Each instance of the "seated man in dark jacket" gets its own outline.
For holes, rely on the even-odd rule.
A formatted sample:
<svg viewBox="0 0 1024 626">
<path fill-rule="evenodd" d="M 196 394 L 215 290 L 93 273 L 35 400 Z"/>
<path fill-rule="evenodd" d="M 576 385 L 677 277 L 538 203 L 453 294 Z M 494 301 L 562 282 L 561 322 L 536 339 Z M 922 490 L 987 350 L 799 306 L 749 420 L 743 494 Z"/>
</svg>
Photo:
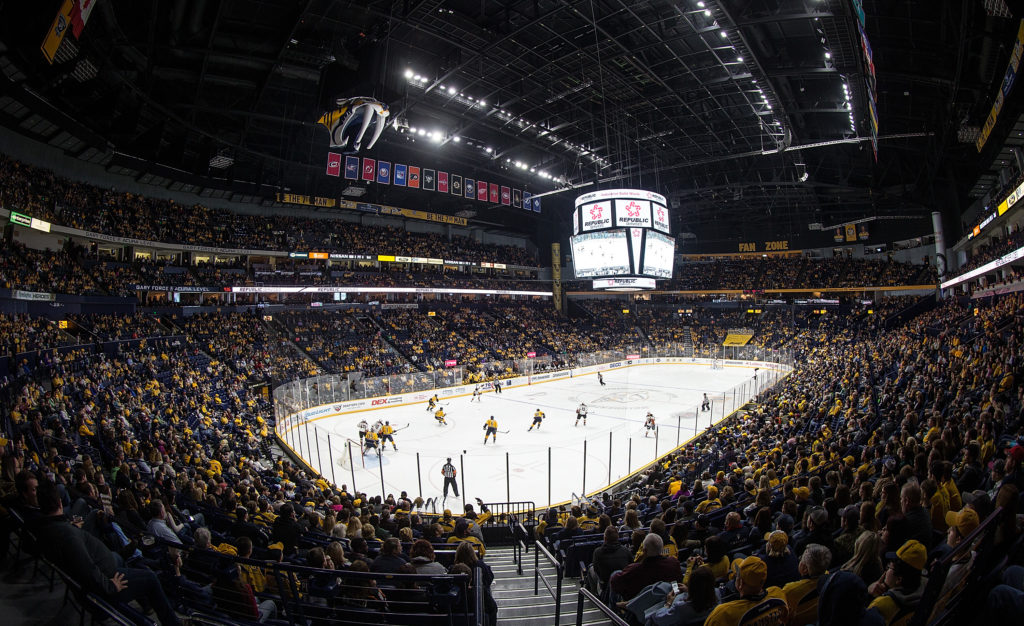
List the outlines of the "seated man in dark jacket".
<svg viewBox="0 0 1024 626">
<path fill-rule="evenodd" d="M 146 601 L 151 605 L 163 626 L 175 625 L 179 623 L 176 615 L 161 586 L 155 573 L 147 569 L 126 568 L 118 555 L 111 551 L 98 539 L 70 523 L 64 515 L 63 505 L 56 487 L 50 480 L 44 480 L 39 485 L 37 493 L 41 517 L 34 529 L 47 558 L 87 591 L 98 594 L 114 602 L 125 603 L 135 599 Z"/>
<path fill-rule="evenodd" d="M 683 574 L 679 561 L 674 557 L 661 556 L 664 545 L 663 540 L 656 534 L 650 533 L 643 539 L 642 550 L 642 560 L 631 564 L 610 578 L 609 582 L 611 590 L 615 595 L 610 598 L 611 602 L 631 599 L 648 585 L 657 582 L 682 582 Z"/>
<path fill-rule="evenodd" d="M 615 527 L 608 527 L 605 531 L 603 544 L 594 550 L 593 554 L 592 563 L 588 569 L 587 576 L 591 590 L 599 593 L 607 586 L 610 576 L 630 564 L 632 557 L 630 550 L 620 543 L 618 532 Z"/>
<path fill-rule="evenodd" d="M 374 560 L 370 566 L 370 571 L 384 573 L 397 573 L 400 567 L 408 562 L 406 558 L 402 555 L 402 548 L 400 540 L 394 537 L 391 537 L 384 541 L 379 556 Z"/>
</svg>

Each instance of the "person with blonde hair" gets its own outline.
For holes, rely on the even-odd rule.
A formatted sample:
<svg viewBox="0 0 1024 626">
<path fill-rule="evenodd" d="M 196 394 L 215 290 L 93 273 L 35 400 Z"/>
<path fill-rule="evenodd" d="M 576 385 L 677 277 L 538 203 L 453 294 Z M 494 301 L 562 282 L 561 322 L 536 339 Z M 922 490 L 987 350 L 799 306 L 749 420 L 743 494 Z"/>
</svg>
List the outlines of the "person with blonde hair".
<svg viewBox="0 0 1024 626">
<path fill-rule="evenodd" d="M 854 572 L 867 584 L 871 584 L 880 578 L 882 573 L 882 562 L 880 556 L 882 548 L 882 541 L 879 533 L 871 531 L 865 531 L 855 540 L 853 557 L 841 566 L 840 570 Z"/>
</svg>

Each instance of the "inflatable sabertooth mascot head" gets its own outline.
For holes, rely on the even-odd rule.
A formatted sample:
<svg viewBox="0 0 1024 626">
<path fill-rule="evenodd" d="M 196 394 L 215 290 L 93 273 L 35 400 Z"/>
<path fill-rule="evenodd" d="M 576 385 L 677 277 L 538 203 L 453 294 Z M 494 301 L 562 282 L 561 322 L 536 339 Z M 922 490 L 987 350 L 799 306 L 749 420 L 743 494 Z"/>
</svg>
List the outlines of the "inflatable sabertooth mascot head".
<svg viewBox="0 0 1024 626">
<path fill-rule="evenodd" d="M 356 153 L 362 148 L 371 149 L 386 127 L 389 110 L 385 103 L 369 97 L 351 97 L 337 100 L 337 108 L 322 115 L 318 122 L 326 127 L 330 134 L 330 148 L 340 148 L 346 153 Z M 373 133 L 364 147 L 363 141 L 370 124 L 375 124 Z"/>
</svg>

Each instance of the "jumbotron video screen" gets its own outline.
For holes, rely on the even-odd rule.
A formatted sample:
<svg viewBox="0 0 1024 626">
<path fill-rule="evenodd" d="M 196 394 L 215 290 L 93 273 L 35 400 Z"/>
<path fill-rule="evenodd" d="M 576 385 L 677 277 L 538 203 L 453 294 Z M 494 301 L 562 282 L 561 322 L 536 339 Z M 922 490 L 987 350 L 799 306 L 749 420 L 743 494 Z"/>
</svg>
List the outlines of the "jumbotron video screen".
<svg viewBox="0 0 1024 626">
<path fill-rule="evenodd" d="M 650 278 L 667 279 L 672 278 L 675 253 L 675 239 L 670 236 L 670 215 L 665 197 L 649 191 L 632 189 L 615 189 L 593 192 L 579 196 L 575 203 L 571 244 L 575 278 L 649 277 L 644 286 L 654 286 Z"/>
</svg>

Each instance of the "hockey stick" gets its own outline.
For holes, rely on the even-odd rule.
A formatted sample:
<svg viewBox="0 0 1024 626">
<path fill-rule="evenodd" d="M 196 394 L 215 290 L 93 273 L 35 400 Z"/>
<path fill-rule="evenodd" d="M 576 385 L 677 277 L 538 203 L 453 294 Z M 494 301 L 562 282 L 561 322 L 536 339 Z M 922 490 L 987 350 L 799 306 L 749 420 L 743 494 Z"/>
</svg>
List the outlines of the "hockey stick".
<svg viewBox="0 0 1024 626">
<path fill-rule="evenodd" d="M 395 433 L 399 432 L 409 427 L 410 425 L 408 422 L 405 426 L 395 429 Z"/>
<path fill-rule="evenodd" d="M 508 430 L 498 430 L 497 432 L 504 434 L 508 434 L 512 431 Z"/>
</svg>

